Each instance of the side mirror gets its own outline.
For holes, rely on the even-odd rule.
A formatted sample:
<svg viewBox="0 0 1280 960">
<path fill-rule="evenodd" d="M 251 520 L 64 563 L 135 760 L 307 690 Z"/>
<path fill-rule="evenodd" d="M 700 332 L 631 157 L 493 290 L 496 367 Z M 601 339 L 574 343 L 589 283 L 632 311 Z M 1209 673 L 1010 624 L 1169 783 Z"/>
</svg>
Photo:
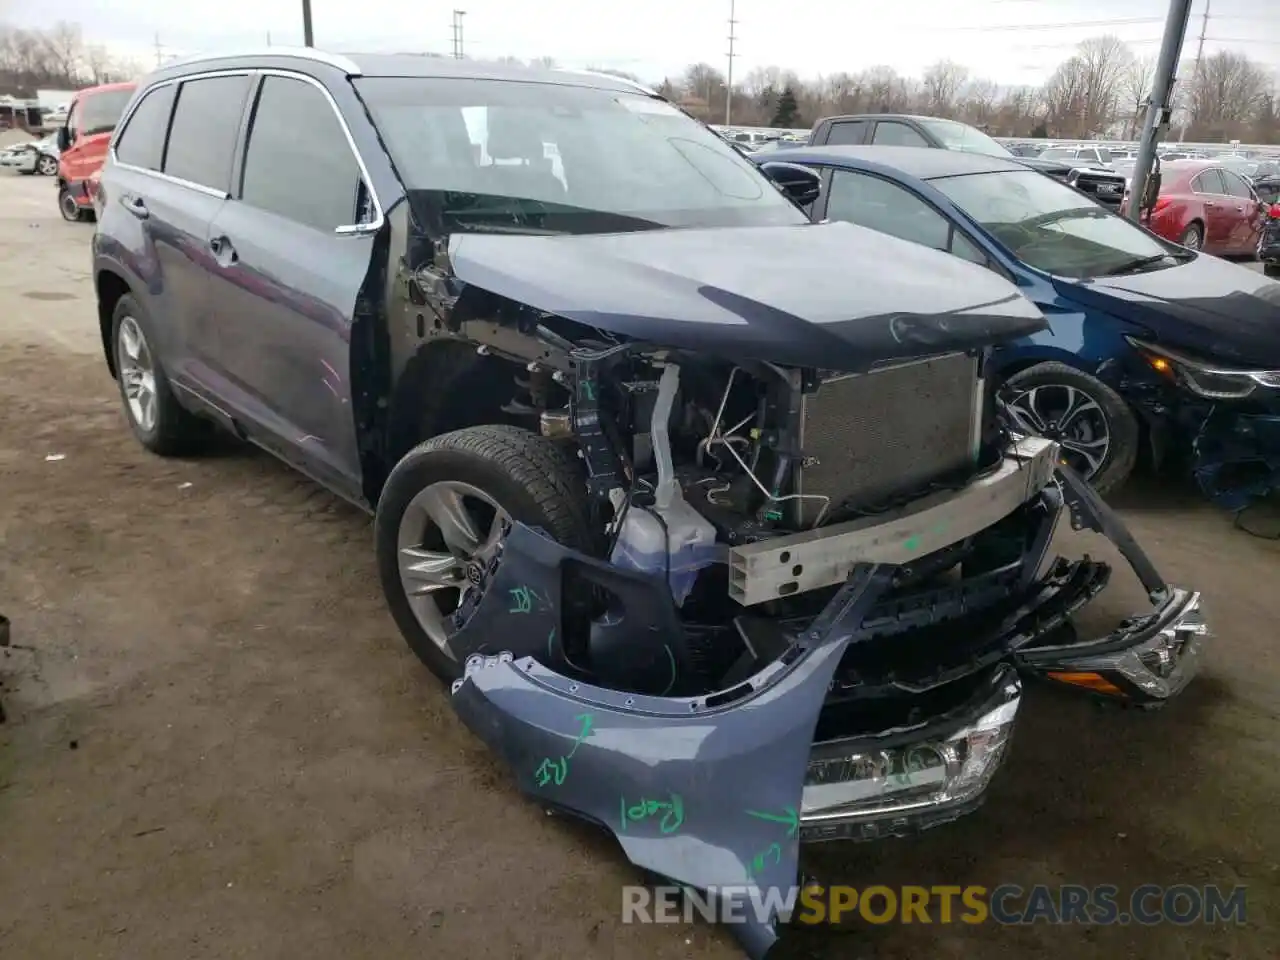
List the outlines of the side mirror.
<svg viewBox="0 0 1280 960">
<path fill-rule="evenodd" d="M 65 126 L 58 127 L 56 143 L 60 151 L 65 151 L 72 145 L 72 140 L 69 128 Z"/>
<path fill-rule="evenodd" d="M 811 168 L 799 164 L 774 161 L 762 164 L 761 169 L 789 199 L 802 208 L 807 207 L 817 199 L 821 188 L 821 176 Z"/>
</svg>

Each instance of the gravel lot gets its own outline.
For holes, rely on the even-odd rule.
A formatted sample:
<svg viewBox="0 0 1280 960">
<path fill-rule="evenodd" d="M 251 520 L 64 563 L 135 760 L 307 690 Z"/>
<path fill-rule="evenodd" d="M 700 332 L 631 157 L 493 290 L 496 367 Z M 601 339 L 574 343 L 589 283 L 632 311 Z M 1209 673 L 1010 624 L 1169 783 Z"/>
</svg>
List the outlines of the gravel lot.
<svg viewBox="0 0 1280 960">
<path fill-rule="evenodd" d="M 368 519 L 262 454 L 233 446 L 202 461 L 163 461 L 145 454 L 127 434 L 96 331 L 87 249 L 93 227 L 59 220 L 51 181 L 0 174 L 0 610 L 13 620 L 13 647 L 0 656 L 6 722 L 0 732 L 0 955 L 16 958 L 418 958 L 737 958 L 731 937 L 707 926 L 622 926 L 620 886 L 637 878 L 607 837 L 547 816 L 518 796 L 507 776 L 453 716 L 444 693 L 400 641 L 377 591 Z M 1205 672 L 1179 702 L 1155 714 L 1105 710 L 1044 688 L 1030 691 L 1010 762 L 977 815 L 909 841 L 821 848 L 813 859 L 823 878 L 857 884 L 1143 883 L 1248 884 L 1248 923 L 1241 927 L 865 926 L 789 937 L 783 955 L 829 957 L 1274 958 L 1280 925 L 1280 826 L 1274 812 L 1280 788 L 1280 670 L 1275 625 L 1280 546 L 1242 533 L 1187 492 L 1149 481 L 1124 499 L 1124 514 L 1169 578 L 1204 590 L 1217 633 Z M 1100 623 L 1141 607 L 1140 591 L 1126 567 L 1091 612 Z M 1107 555 L 1109 547 L 1094 539 L 1081 547 Z"/>
</svg>

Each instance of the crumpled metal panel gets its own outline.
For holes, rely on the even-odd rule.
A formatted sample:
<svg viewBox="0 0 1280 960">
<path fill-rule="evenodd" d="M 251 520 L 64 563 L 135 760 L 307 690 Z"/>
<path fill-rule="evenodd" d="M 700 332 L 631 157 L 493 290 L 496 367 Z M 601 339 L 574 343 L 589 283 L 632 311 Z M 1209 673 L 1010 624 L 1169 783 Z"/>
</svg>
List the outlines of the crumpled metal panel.
<svg viewBox="0 0 1280 960">
<path fill-rule="evenodd" d="M 470 657 L 464 677 L 454 684 L 454 707 L 468 727 L 511 765 L 524 792 L 551 806 L 567 809 L 602 824 L 616 836 L 630 860 L 644 869 L 701 890 L 728 886 L 788 890 L 797 883 L 800 803 L 818 716 L 851 632 L 889 580 L 878 566 L 856 569 L 832 623 L 812 645 L 776 662 L 727 694 L 688 698 L 668 698 L 624 693 L 573 681 L 527 658 L 516 660 L 508 654 Z M 748 920 L 732 928 L 750 957 L 762 958 L 777 937 L 773 922 L 764 923 L 747 911 Z"/>
</svg>

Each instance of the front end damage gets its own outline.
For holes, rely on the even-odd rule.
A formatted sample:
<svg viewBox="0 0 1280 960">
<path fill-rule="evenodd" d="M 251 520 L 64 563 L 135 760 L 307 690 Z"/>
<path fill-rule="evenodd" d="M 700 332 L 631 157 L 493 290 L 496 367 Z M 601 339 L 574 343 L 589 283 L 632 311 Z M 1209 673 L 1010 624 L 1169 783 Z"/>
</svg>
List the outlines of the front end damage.
<svg viewBox="0 0 1280 960">
<path fill-rule="evenodd" d="M 1041 514 L 1038 533 L 1025 553 L 997 570 L 944 588 L 895 595 L 894 583 L 903 566 L 896 539 L 858 549 L 841 586 L 816 617 L 779 626 L 770 654 L 726 688 L 690 696 L 662 696 L 603 687 L 580 679 L 571 664 L 554 670 L 564 601 L 560 585 L 579 576 L 625 595 L 635 650 L 657 649 L 669 655 L 679 644 L 680 625 L 655 616 L 664 584 L 565 549 L 525 527 L 512 528 L 483 599 L 462 630 L 475 650 L 453 690 L 455 708 L 466 724 L 513 767 L 522 790 L 549 808 L 588 819 L 613 832 L 631 862 L 671 881 L 703 891 L 791 889 L 798 883 L 800 842 L 901 836 L 944 823 L 977 808 L 1008 747 L 1022 693 L 1021 675 L 1049 678 L 1152 706 L 1179 692 L 1194 673 L 1205 632 L 1198 595 L 1165 584 L 1107 506 L 1072 474 L 1053 471 L 1057 451 L 1051 442 L 1028 439 L 1011 450 L 1006 484 Z M 1048 537 L 1065 515 L 1075 527 L 1096 530 L 1111 538 L 1149 590 L 1154 609 L 1101 638 L 1077 639 L 1068 616 L 1105 586 L 1108 570 L 1096 561 L 1048 559 Z M 776 924 L 754 921 L 733 928 L 748 955 L 763 958 L 777 937 Z M 939 514 L 925 506 L 893 519 L 912 530 L 933 529 Z M 954 522 L 980 523 L 951 512 Z"/>
<path fill-rule="evenodd" d="M 1198 595 L 1166 584 L 1113 512 L 1067 467 L 1053 441 L 1014 435 L 984 375 L 986 343 L 1021 335 L 1040 322 L 979 270 L 963 277 L 976 299 L 942 314 L 884 313 L 852 320 L 823 319 L 821 305 L 766 277 L 750 297 L 723 290 L 724 277 L 759 277 L 752 271 L 684 278 L 687 260 L 661 244 L 698 245 L 697 231 L 671 231 L 672 237 L 609 237 L 602 247 L 561 238 L 486 238 L 472 261 L 451 249 L 451 270 L 422 270 L 411 279 L 440 320 L 426 339 L 453 339 L 519 365 L 518 396 L 502 408 L 578 456 L 601 543 L 576 551 L 519 522 L 508 522 L 495 552 L 466 573 L 471 585 L 450 617 L 448 647 L 463 670 L 451 689 L 463 722 L 510 763 L 524 791 L 548 807 L 599 823 L 616 837 L 632 863 L 711 897 L 795 888 L 801 842 L 905 835 L 954 819 L 979 805 L 1009 746 L 1025 678 L 1042 678 L 1144 706 L 1157 706 L 1180 691 L 1195 671 L 1205 634 Z M 1071 617 L 1108 585 L 1108 564 L 1054 554 L 1054 537 L 1063 522 L 1108 537 L 1138 576 L 1153 606 L 1104 637 L 1079 637 Z M 749 912 L 733 930 L 752 957 L 764 957 L 777 936 L 776 919 Z M 570 263 L 594 285 L 576 301 L 538 278 L 569 276 Z M 655 303 L 667 314 L 642 318 L 612 305 Z M 962 269 L 952 257 L 928 262 L 934 272 Z M 660 346 L 637 335 L 647 327 L 664 335 Z M 904 244 L 903 257 L 928 255 Z"/>
</svg>

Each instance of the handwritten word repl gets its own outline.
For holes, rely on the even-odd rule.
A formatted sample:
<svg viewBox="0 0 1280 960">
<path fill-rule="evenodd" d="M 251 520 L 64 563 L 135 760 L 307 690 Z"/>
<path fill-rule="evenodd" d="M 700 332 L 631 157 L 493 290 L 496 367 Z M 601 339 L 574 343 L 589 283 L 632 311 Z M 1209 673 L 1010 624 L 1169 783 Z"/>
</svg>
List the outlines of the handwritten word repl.
<svg viewBox="0 0 1280 960">
<path fill-rule="evenodd" d="M 679 830 L 684 821 L 684 810 L 682 798 L 677 794 L 669 794 L 669 800 L 665 801 L 643 799 L 629 806 L 624 796 L 620 801 L 621 815 L 621 831 L 626 832 L 628 822 L 636 823 L 660 816 L 659 829 L 662 834 L 670 834 Z"/>
<path fill-rule="evenodd" d="M 579 731 L 569 752 L 559 758 L 544 758 L 535 771 L 534 775 L 538 786 L 543 787 L 553 783 L 558 786 L 564 783 L 569 771 L 569 762 L 576 752 L 579 746 L 592 732 L 594 721 L 593 714 L 583 713 L 574 718 L 579 724 Z"/>
</svg>

